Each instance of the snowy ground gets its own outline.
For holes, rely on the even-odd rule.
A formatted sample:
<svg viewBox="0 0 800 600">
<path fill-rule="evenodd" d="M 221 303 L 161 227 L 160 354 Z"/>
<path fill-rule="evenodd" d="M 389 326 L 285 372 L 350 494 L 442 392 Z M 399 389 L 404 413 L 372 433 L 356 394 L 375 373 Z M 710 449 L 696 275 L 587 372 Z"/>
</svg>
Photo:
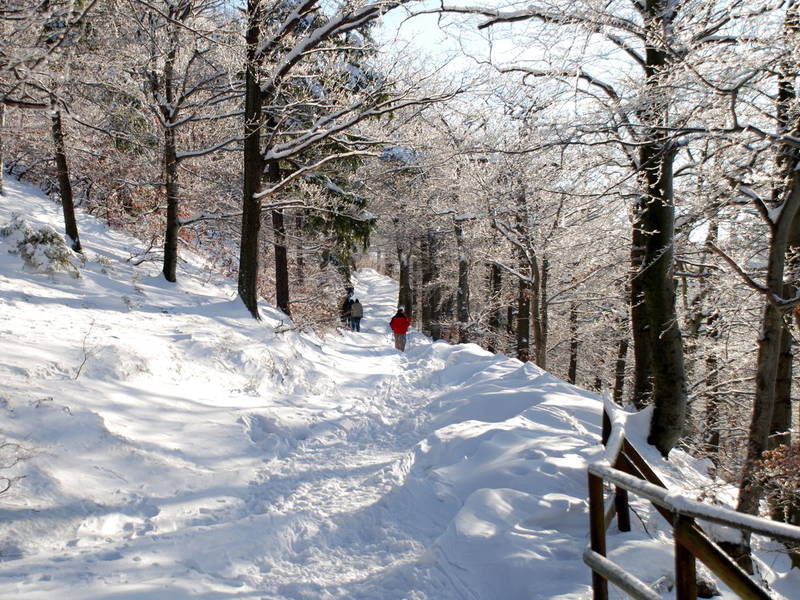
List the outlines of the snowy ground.
<svg viewBox="0 0 800 600">
<path fill-rule="evenodd" d="M 331 332 L 323 338 L 291 329 L 270 306 L 262 305 L 263 322 L 249 318 L 230 283 L 204 271 L 198 258 L 182 266 L 178 284 L 166 284 L 156 264 L 133 267 L 128 260 L 138 243 L 84 215 L 79 224 L 86 257 L 79 279 L 68 273 L 40 273 L 14 253 L 13 237 L 0 238 L 0 438 L 21 447 L 26 460 L 1 472 L 15 478 L 11 489 L 0 497 L 0 597 L 24 599 L 410 599 L 417 600 L 590 598 L 590 576 L 580 557 L 587 542 L 586 463 L 601 458 L 599 399 L 527 364 L 488 353 L 473 345 L 449 346 L 412 333 L 406 354 L 394 351 L 387 326 L 396 298 L 396 283 L 368 270 L 359 273 L 355 292 L 366 308 L 361 333 Z M 635 568 L 645 582 L 662 581 L 666 598 L 672 569 L 670 533 L 646 505 L 638 503 L 634 533 L 609 535 L 612 558 Z M 9 196 L 0 200 L 0 229 L 19 213 L 33 227 L 48 222 L 61 231 L 59 208 L 26 186 L 8 180 Z M 650 455 L 664 477 L 695 495 L 709 483 L 682 454 L 669 465 Z M 800 580 L 779 555 L 763 552 L 762 571 L 785 596 L 799 598 Z M 642 416 L 634 416 L 628 434 L 641 430 Z M 9 463 L 16 447 L 7 445 L 3 461 Z"/>
</svg>

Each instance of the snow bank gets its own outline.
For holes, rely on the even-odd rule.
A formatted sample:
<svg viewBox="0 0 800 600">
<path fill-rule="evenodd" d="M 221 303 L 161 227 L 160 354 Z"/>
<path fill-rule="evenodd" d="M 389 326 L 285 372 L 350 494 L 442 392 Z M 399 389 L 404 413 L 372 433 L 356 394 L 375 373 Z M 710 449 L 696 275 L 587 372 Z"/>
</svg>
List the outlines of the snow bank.
<svg viewBox="0 0 800 600">
<path fill-rule="evenodd" d="M 203 258 L 187 254 L 176 285 L 164 281 L 158 264 L 135 266 L 127 259 L 142 249 L 137 242 L 84 215 L 78 215 L 84 250 L 80 279 L 54 277 L 44 260 L 44 271 L 22 260 L 18 244 L 39 227 L 59 228 L 59 208 L 29 188 L 9 180 L 0 211 L 0 273 L 0 435 L 23 460 L 2 472 L 15 483 L 0 499 L 0 596 L 31 600 L 69 596 L 71 600 L 252 599 L 573 599 L 590 597 L 590 572 L 580 559 L 587 542 L 586 466 L 607 456 L 600 443 L 602 400 L 535 367 L 470 345 L 451 346 L 412 332 L 406 354 L 394 350 L 387 322 L 395 310 L 398 284 L 370 270 L 361 271 L 353 285 L 366 310 L 361 332 L 336 331 L 322 337 L 284 328 L 285 316 L 263 303 L 261 323 L 250 318 L 231 284 L 205 269 Z M 609 534 L 610 558 L 634 570 L 642 581 L 669 589 L 672 543 L 662 521 L 645 503 L 634 501 L 634 532 Z M 668 464 L 642 442 L 649 414 L 612 416 L 665 479 L 699 497 L 709 485 L 701 464 L 676 451 Z M 789 590 L 799 582 L 780 555 L 764 550 L 758 560 L 776 590 Z M 26 214 L 26 226 L 11 213 Z"/>
</svg>

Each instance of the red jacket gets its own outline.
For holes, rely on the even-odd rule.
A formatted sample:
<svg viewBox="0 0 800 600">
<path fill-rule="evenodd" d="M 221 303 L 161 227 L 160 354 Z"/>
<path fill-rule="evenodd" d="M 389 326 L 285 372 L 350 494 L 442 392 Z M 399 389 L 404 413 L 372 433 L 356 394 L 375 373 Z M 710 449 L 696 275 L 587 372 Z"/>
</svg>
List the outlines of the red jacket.
<svg viewBox="0 0 800 600">
<path fill-rule="evenodd" d="M 411 317 L 405 316 L 395 315 L 390 322 L 390 326 L 395 334 L 403 334 L 407 333 L 412 321 Z"/>
</svg>

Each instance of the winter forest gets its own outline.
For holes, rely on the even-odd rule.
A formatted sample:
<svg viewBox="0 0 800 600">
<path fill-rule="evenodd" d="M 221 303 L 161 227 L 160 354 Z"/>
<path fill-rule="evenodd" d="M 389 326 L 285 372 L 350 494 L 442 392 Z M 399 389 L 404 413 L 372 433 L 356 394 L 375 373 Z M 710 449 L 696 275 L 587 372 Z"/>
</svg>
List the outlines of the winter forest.
<svg viewBox="0 0 800 600">
<path fill-rule="evenodd" d="M 795 0 L 537 0 L 521 2 L 449 2 L 274 0 L 3 0 L 0 14 L 0 204 L 11 179 L 35 185 L 63 207 L 63 231 L 73 253 L 81 254 L 84 236 L 75 213 L 86 213 L 143 243 L 130 263 L 157 266 L 166 282 L 178 287 L 186 252 L 204 257 L 208 270 L 231 280 L 252 320 L 261 321 L 260 300 L 277 307 L 299 331 L 324 332 L 338 327 L 342 297 L 359 269 L 372 269 L 399 282 L 397 301 L 412 316 L 417 331 L 452 344 L 469 344 L 534 365 L 585 390 L 607 395 L 619 406 L 653 410 L 646 439 L 665 458 L 674 448 L 710 463 L 714 480 L 739 489 L 736 510 L 800 525 L 800 415 L 794 354 L 800 319 L 800 6 Z M 432 44 L 401 36 L 402 25 L 423 22 Z M 726 548 L 751 571 L 747 538 Z"/>
</svg>

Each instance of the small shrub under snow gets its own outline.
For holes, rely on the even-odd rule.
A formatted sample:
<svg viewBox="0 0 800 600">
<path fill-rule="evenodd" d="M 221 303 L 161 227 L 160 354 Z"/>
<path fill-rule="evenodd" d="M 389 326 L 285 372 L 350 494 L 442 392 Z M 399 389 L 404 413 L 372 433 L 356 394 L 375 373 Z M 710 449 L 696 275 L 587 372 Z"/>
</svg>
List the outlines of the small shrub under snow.
<svg viewBox="0 0 800 600">
<path fill-rule="evenodd" d="M 58 272 L 70 273 L 76 278 L 80 276 L 80 258 L 71 250 L 63 236 L 48 225 L 43 225 L 35 229 L 19 215 L 15 215 L 10 223 L 0 228 L 0 238 L 5 238 L 11 246 L 9 252 L 13 254 L 19 254 L 28 266 L 38 273 L 52 274 Z"/>
</svg>

